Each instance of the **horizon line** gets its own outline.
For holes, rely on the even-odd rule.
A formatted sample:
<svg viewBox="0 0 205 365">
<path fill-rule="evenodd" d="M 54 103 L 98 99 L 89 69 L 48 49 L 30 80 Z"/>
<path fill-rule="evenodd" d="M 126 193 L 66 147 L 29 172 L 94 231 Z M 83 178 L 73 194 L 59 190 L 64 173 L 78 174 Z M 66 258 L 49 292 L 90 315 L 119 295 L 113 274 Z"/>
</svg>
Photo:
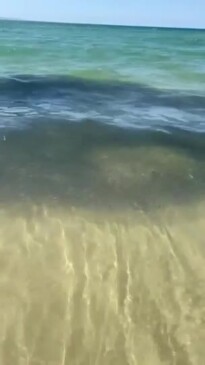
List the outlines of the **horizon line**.
<svg viewBox="0 0 205 365">
<path fill-rule="evenodd" d="M 78 22 L 58 21 L 50 20 L 46 20 L 26 19 L 14 18 L 4 17 L 0 17 L 0 21 L 22 22 L 35 23 L 57 24 L 62 25 L 77 25 L 98 26 L 103 26 L 122 27 L 143 28 L 150 28 L 167 29 L 196 30 L 200 30 L 204 31 L 205 29 L 205 28 L 198 27 L 178 26 L 172 26 L 166 25 L 168 26 L 162 25 L 147 25 L 121 24 L 101 23 Z"/>
</svg>

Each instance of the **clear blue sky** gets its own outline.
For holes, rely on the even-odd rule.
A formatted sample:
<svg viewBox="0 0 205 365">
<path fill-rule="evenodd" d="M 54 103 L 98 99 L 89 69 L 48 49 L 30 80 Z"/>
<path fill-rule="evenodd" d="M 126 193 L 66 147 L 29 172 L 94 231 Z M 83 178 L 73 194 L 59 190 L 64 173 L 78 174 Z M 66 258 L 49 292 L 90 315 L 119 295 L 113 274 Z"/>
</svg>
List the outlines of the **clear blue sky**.
<svg viewBox="0 0 205 365">
<path fill-rule="evenodd" d="M 0 0 L 0 17 L 18 18 L 32 20 L 57 21 L 61 22 L 94 23 L 138 25 L 189 27 L 198 27 L 205 28 L 205 0 Z"/>
</svg>

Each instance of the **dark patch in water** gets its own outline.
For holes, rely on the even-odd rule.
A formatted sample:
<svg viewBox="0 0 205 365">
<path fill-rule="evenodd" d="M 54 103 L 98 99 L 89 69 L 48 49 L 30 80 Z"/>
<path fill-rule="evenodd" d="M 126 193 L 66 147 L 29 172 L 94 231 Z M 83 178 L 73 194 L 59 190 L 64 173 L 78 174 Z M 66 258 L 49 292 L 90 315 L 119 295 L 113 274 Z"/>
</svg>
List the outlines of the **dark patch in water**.
<svg viewBox="0 0 205 365">
<path fill-rule="evenodd" d="M 136 102 L 136 106 L 145 105 L 152 105 L 172 107 L 181 109 L 182 108 L 190 109 L 195 108 L 205 108 L 205 95 L 191 95 L 186 93 L 185 91 L 173 90 L 172 91 L 156 89 L 146 85 L 115 81 L 97 81 L 65 76 L 48 76 L 17 75 L 6 78 L 0 78 L 0 92 L 4 95 L 13 97 L 17 96 L 28 97 L 30 96 L 35 97 L 45 96 L 46 95 L 52 98 L 66 96 L 70 96 L 74 93 L 88 93 L 98 96 L 104 96 L 107 98 L 113 98 L 114 96 L 118 98 L 125 98 L 134 102 Z"/>
<path fill-rule="evenodd" d="M 5 126 L 9 123 L 11 119 L 19 116 L 27 118 L 35 116 L 37 118 L 47 116 L 80 120 L 87 118 L 129 127 L 158 129 L 170 126 L 193 130 L 204 131 L 205 95 L 197 95 L 193 93 L 177 90 L 172 91 L 155 89 L 146 85 L 122 82 L 104 81 L 94 81 L 81 79 L 65 76 L 50 76 L 44 77 L 16 75 L 9 78 L 0 78 L 0 114 L 2 117 L 1 124 Z"/>
</svg>

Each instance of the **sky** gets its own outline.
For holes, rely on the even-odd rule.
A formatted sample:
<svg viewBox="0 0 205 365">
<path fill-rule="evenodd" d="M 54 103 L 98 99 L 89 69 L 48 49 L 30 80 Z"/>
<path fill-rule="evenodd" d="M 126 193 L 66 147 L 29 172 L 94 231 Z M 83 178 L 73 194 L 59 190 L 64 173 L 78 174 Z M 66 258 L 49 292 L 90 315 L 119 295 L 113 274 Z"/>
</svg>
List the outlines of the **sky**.
<svg viewBox="0 0 205 365">
<path fill-rule="evenodd" d="M 165 26 L 180 27 L 205 28 L 205 0 L 0 0 L 0 17 L 30 20 L 81 23 L 109 24 L 132 25 Z"/>
</svg>

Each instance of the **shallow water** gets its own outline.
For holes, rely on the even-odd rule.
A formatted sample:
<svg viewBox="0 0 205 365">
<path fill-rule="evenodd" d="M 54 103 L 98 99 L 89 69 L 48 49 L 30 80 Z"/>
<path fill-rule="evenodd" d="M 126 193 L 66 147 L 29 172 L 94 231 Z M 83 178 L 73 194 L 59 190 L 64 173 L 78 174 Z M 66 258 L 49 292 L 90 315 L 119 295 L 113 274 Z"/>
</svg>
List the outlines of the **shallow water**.
<svg viewBox="0 0 205 365">
<path fill-rule="evenodd" d="M 155 218 L 141 212 L 124 213 L 120 211 L 113 213 L 107 211 L 95 213 L 80 208 L 74 209 L 34 205 L 23 207 L 10 207 L 2 208 L 0 217 L 1 227 L 1 276 L 0 283 L 1 305 L 0 309 L 1 323 L 0 335 L 1 339 L 1 364 L 8 364 L 139 364 L 202 364 L 204 357 L 204 304 L 205 254 L 203 238 L 204 226 L 204 204 L 195 205 L 191 210 L 173 207 L 155 212 Z"/>
<path fill-rule="evenodd" d="M 0 270 L 1 364 L 8 364 L 127 364 L 203 364 L 204 355 L 204 310 L 205 306 L 204 285 L 205 276 L 204 217 L 205 208 L 204 197 L 205 176 L 203 143 L 193 143 L 194 139 L 185 133 L 175 135 L 172 139 L 161 131 L 157 134 L 132 132 L 91 123 L 73 124 L 44 124 L 19 131 L 10 130 L 0 144 L 0 166 L 2 173 L 0 191 L 1 206 L 0 217 Z"/>
<path fill-rule="evenodd" d="M 202 82 L 198 82 L 194 71 L 196 66 L 202 80 L 205 75 L 201 72 L 204 31 L 181 31 L 181 38 L 175 37 L 180 31 L 71 26 L 1 22 L 0 42 L 1 77 L 0 82 L 0 325 L 0 364 L 5 365 L 121 365 L 202 365 L 205 357 L 205 248 L 204 244 L 205 228 L 205 140 L 204 129 L 205 96 Z M 84 36 L 87 41 L 86 46 L 98 52 L 91 42 L 99 42 L 100 53 L 95 54 L 95 63 L 99 64 L 102 56 L 107 57 L 114 44 L 111 73 L 104 67 L 105 75 L 100 78 L 86 58 L 93 59 L 94 55 L 79 56 L 79 42 L 84 44 Z M 168 75 L 176 76 L 173 61 L 165 58 L 180 49 L 179 66 L 187 53 L 193 53 L 185 66 L 191 67 L 183 80 L 182 74 L 171 84 Z M 151 65 L 141 60 L 144 47 L 137 58 L 139 43 L 149 45 L 147 52 L 157 55 L 157 61 Z M 119 56 L 127 43 L 130 47 L 127 58 L 114 58 L 114 50 Z M 121 77 L 126 64 L 130 66 L 131 79 Z M 73 54 L 73 70 L 65 77 L 71 61 L 66 58 L 69 52 Z M 170 71 L 157 79 L 157 69 L 162 66 Z M 163 56 L 162 39 L 167 40 L 166 50 Z M 144 74 L 139 73 L 141 61 L 144 66 Z M 64 53 L 55 58 L 61 47 Z M 156 63 L 164 56 L 161 66 Z M 153 79 L 148 79 L 152 68 Z M 67 31 L 74 36 L 66 38 Z M 129 57 L 133 57 L 133 70 Z M 143 78 L 143 83 L 138 80 L 137 75 Z M 90 66 L 92 77 L 88 79 Z"/>
</svg>

